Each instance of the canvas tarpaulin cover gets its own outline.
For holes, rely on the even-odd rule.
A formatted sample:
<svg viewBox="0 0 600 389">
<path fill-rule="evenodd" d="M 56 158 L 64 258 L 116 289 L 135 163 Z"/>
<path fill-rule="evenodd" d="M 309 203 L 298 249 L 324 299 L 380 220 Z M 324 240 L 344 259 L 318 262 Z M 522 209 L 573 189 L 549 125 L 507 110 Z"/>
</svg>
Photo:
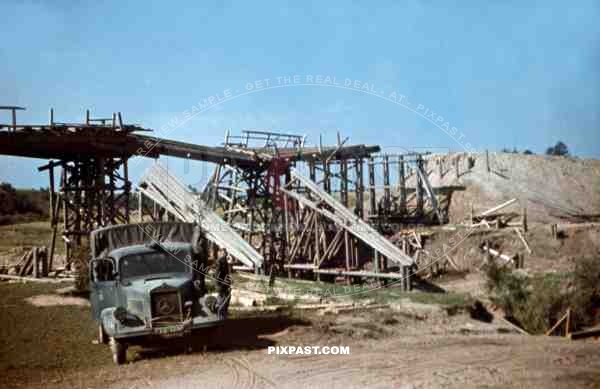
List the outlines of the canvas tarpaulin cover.
<svg viewBox="0 0 600 389">
<path fill-rule="evenodd" d="M 120 225 L 106 227 L 96 230 L 91 233 L 91 248 L 92 258 L 105 257 L 112 251 L 118 248 L 155 242 L 183 242 L 196 244 L 195 240 L 198 238 L 194 236 L 194 223 L 168 222 L 161 222 L 159 223 L 147 223 Z"/>
</svg>

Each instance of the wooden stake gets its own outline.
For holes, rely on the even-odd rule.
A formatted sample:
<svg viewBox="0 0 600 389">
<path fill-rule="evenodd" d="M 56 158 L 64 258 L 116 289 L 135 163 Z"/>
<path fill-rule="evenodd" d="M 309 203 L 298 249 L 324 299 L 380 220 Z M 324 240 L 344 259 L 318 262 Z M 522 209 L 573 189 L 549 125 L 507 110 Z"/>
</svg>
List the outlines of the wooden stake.
<svg viewBox="0 0 600 389">
<path fill-rule="evenodd" d="M 524 245 L 526 249 L 529 254 L 532 254 L 532 251 L 530 247 L 518 227 L 514 227 L 514 229 L 520 239 Z"/>
<path fill-rule="evenodd" d="M 568 318 L 569 314 L 569 308 L 566 313 L 556 322 L 554 326 L 553 326 L 547 331 L 545 335 L 547 336 L 551 335 L 554 330 L 565 320 Z"/>
</svg>

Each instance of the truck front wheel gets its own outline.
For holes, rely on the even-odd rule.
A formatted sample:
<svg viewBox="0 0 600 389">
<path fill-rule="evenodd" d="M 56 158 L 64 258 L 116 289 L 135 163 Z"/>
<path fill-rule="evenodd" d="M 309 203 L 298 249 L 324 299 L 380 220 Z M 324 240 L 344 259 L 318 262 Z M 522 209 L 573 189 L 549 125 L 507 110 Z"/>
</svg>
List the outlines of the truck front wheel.
<svg viewBox="0 0 600 389">
<path fill-rule="evenodd" d="M 110 346 L 115 364 L 120 365 L 126 363 L 126 357 L 127 345 L 122 342 L 114 338 L 110 338 Z"/>
</svg>

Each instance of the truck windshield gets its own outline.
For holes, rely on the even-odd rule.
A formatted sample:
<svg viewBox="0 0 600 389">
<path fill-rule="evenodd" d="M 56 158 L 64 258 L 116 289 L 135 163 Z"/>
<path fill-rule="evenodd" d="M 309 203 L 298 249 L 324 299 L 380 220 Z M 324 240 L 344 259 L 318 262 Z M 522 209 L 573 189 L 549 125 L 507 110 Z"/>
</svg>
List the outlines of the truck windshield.
<svg viewBox="0 0 600 389">
<path fill-rule="evenodd" d="M 189 259 L 188 252 L 181 250 L 177 252 L 156 251 L 152 252 L 128 255 L 120 260 L 120 274 L 123 279 L 129 278 L 144 277 L 169 273 L 183 273 L 189 271 Z"/>
</svg>

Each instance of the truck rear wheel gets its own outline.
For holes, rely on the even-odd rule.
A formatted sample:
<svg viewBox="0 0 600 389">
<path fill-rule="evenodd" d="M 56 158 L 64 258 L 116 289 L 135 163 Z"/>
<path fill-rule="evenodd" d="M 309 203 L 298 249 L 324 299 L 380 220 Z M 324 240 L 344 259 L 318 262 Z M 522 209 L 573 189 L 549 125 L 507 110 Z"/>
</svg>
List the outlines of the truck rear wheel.
<svg viewBox="0 0 600 389">
<path fill-rule="evenodd" d="M 126 361 L 126 356 L 127 346 L 123 343 L 115 338 L 111 338 L 110 342 L 110 346 L 112 353 L 114 363 L 118 365 L 123 365 Z"/>
</svg>

